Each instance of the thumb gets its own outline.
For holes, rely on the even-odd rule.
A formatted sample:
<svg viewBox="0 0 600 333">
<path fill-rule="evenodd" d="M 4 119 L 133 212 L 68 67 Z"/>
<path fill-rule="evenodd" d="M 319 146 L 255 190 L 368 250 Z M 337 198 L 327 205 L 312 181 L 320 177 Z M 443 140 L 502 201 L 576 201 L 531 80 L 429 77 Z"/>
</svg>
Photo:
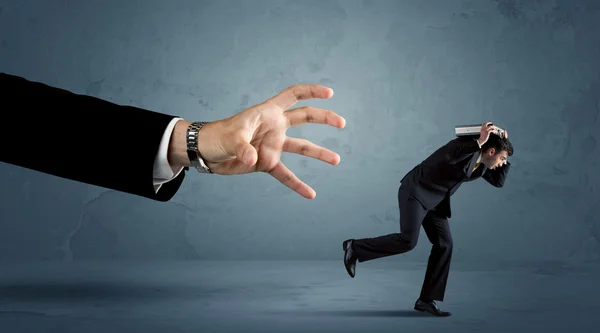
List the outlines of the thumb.
<svg viewBox="0 0 600 333">
<path fill-rule="evenodd" d="M 240 139 L 235 146 L 235 152 L 236 158 L 241 160 L 244 163 L 249 166 L 253 166 L 257 162 L 258 156 L 256 149 L 250 144 Z"/>
</svg>

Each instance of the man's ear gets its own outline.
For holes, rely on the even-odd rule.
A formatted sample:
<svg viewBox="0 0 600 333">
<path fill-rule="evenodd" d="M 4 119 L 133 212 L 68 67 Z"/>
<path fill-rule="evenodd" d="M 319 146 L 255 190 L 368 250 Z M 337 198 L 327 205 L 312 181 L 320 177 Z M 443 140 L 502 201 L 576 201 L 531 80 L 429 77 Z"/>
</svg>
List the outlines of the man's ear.
<svg viewBox="0 0 600 333">
<path fill-rule="evenodd" d="M 495 148 L 490 148 L 488 152 L 489 152 L 490 156 L 496 155 L 495 154 Z"/>
</svg>

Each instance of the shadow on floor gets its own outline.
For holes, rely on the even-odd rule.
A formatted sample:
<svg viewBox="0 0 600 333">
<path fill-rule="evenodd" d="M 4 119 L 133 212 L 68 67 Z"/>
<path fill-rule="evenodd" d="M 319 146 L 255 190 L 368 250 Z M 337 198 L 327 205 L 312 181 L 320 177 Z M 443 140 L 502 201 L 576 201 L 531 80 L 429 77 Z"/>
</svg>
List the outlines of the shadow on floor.
<svg viewBox="0 0 600 333">
<path fill-rule="evenodd" d="M 164 285 L 148 285 L 125 283 L 85 282 L 67 282 L 63 283 L 20 283 L 0 284 L 0 298 L 4 301 L 47 302 L 66 301 L 70 302 L 75 301 L 120 300 L 128 300 L 176 298 L 183 298 L 190 297 L 199 298 L 212 297 L 227 291 L 227 288 L 219 288 L 211 289 L 199 287 L 194 288 Z"/>
<path fill-rule="evenodd" d="M 432 315 L 426 313 L 418 312 L 414 310 L 323 310 L 321 311 L 292 311 L 287 314 L 292 315 L 296 314 L 300 315 L 313 316 L 336 317 L 432 317 Z"/>
</svg>

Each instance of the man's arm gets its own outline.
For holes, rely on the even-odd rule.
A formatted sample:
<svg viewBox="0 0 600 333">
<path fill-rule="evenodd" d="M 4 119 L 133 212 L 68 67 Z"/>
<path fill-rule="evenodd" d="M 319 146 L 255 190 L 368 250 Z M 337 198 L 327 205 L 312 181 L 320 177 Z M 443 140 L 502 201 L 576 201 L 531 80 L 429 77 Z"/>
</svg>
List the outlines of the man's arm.
<svg viewBox="0 0 600 333">
<path fill-rule="evenodd" d="M 499 188 L 504 186 L 505 180 L 510 169 L 510 162 L 506 161 L 506 164 L 502 166 L 495 169 L 488 169 L 483 173 L 482 177 L 489 183 L 494 186 Z"/>
<path fill-rule="evenodd" d="M 479 143 L 476 139 L 466 138 L 458 138 L 451 141 L 447 144 L 447 151 L 445 156 L 447 161 L 452 164 L 457 163 L 469 157 L 473 154 L 477 152 L 481 149 L 481 145 Z"/>
<path fill-rule="evenodd" d="M 0 129 L 0 161 L 69 179 L 166 202 L 176 193 L 184 178 L 181 166 L 172 171 L 171 177 L 160 176 L 164 170 L 165 151 L 161 154 L 159 147 L 167 150 L 171 140 L 165 141 L 163 137 L 170 127 L 175 128 L 180 121 L 174 121 L 172 116 L 130 106 L 119 105 L 90 96 L 81 95 L 0 72 L 0 97 L 2 105 L 2 125 Z M 154 187 L 161 184 L 160 190 Z"/>
<path fill-rule="evenodd" d="M 80 95 L 18 77 L 0 73 L 0 97 L 6 105 L 0 129 L 0 161 L 6 162 L 58 176 L 163 201 L 169 200 L 179 188 L 184 176 L 183 172 L 172 172 L 174 179 L 162 184 L 159 191 L 155 191 L 154 183 L 161 183 L 160 179 L 168 180 L 168 176 L 154 176 L 154 160 L 164 161 L 164 147 L 168 146 L 167 155 L 168 164 L 177 170 L 186 169 L 191 164 L 187 149 L 187 129 L 193 124 L 184 120 L 175 121 L 167 144 L 168 131 L 173 123 L 172 116 L 128 106 L 122 106 L 89 96 Z M 283 152 L 299 154 L 337 165 L 341 159 L 338 154 L 305 139 L 293 138 L 285 135 L 288 128 L 308 123 L 326 124 L 338 128 L 345 128 L 345 119 L 333 111 L 311 107 L 290 108 L 301 100 L 331 98 L 334 90 L 318 84 L 292 85 L 266 101 L 227 118 L 207 123 L 191 136 L 197 152 L 213 174 L 228 175 L 267 172 L 283 184 L 308 199 L 314 198 L 316 193 L 281 162 L 280 157 Z M 284 140 L 264 140 L 265 135 L 273 135 Z M 261 151 L 261 161 L 257 160 Z"/>
</svg>

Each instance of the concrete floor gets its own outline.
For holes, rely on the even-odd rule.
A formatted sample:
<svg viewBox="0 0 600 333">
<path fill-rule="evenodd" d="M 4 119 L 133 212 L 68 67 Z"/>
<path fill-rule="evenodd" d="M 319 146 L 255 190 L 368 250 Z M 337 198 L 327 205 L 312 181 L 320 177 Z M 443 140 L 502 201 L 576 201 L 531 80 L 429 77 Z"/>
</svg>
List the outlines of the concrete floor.
<svg viewBox="0 0 600 333">
<path fill-rule="evenodd" d="M 600 265 L 567 266 L 554 263 L 525 264 L 495 267 L 453 265 L 445 303 L 439 303 L 442 309 L 453 312 L 453 317 L 437 318 L 412 311 L 412 307 L 419 290 L 424 272 L 424 266 L 393 260 L 382 259 L 377 262 L 364 263 L 357 267 L 357 278 L 348 278 L 341 261 L 302 262 L 220 262 L 144 263 L 0 264 L 0 332 L 83 332 L 87 333 L 218 332 L 484 332 L 597 332 L 595 325 L 600 314 Z"/>
</svg>

